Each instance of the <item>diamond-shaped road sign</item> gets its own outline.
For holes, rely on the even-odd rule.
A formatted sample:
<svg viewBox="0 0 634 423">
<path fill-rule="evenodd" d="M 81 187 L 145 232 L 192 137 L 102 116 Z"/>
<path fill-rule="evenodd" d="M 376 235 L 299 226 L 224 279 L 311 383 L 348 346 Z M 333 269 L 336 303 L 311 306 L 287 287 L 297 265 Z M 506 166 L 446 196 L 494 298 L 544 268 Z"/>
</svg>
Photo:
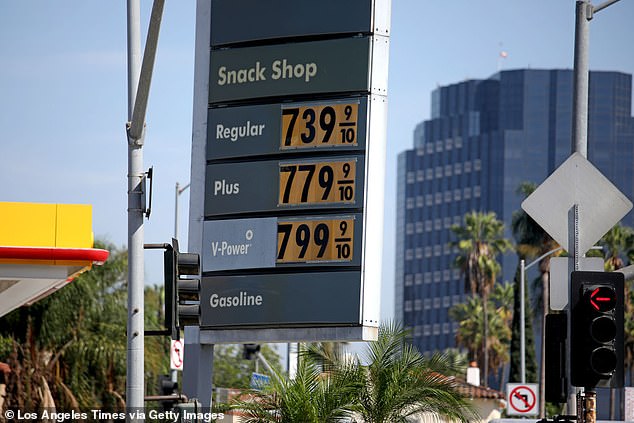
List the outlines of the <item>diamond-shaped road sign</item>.
<svg viewBox="0 0 634 423">
<path fill-rule="evenodd" d="M 570 251 L 569 246 L 570 234 L 569 234 L 571 210 L 576 203 L 578 206 L 578 235 L 579 255 L 583 255 L 613 226 L 621 220 L 629 211 L 632 207 L 632 202 L 624 195 L 597 169 L 585 158 L 580 153 L 574 153 L 547 178 L 521 205 L 522 209 L 531 217 L 556 241 L 567 251 Z"/>
</svg>

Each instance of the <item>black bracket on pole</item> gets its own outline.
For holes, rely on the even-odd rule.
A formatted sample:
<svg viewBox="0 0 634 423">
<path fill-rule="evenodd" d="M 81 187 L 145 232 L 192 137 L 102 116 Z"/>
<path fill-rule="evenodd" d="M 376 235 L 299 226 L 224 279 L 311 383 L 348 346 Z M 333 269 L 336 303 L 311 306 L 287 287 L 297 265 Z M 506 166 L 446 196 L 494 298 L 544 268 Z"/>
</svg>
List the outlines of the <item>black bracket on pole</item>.
<svg viewBox="0 0 634 423">
<path fill-rule="evenodd" d="M 150 167 L 146 173 L 145 171 L 144 180 L 144 195 L 143 199 L 145 204 L 145 201 L 146 181 L 149 180 L 149 197 L 147 207 L 143 206 L 143 212 L 148 220 L 151 213 L 152 203 L 153 181 L 153 167 Z"/>
</svg>

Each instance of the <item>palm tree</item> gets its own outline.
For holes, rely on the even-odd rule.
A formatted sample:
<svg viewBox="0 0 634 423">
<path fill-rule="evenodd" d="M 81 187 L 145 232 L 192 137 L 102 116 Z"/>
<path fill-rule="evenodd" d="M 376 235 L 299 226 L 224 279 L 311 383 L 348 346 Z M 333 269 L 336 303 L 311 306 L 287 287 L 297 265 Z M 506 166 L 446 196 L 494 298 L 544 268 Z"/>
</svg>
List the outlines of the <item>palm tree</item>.
<svg viewBox="0 0 634 423">
<path fill-rule="evenodd" d="M 483 311 L 483 356 L 480 364 L 483 369 L 485 387 L 488 383 L 488 299 L 501 268 L 496 256 L 511 248 L 511 243 L 503 237 L 504 227 L 503 222 L 497 219 L 495 213 L 471 212 L 465 215 L 464 226 L 453 225 L 451 229 L 459 240 L 451 244 L 458 247 L 460 252 L 456 259 L 456 266 L 460 268 L 465 278 L 465 285 L 471 291 L 472 297 L 478 294 L 482 297 Z"/>
<path fill-rule="evenodd" d="M 494 353 L 493 356 L 495 360 L 490 360 L 491 367 L 496 370 L 493 372 L 500 375 L 499 386 L 503 386 L 503 383 L 506 379 L 504 373 L 507 364 L 510 360 L 510 352 L 509 350 L 512 333 L 511 326 L 513 315 L 514 288 L 511 283 L 496 284 L 493 292 L 491 298 L 494 305 L 494 313 L 490 327 L 490 341 L 491 349 Z"/>
<path fill-rule="evenodd" d="M 624 262 L 622 258 L 633 246 L 634 231 L 630 228 L 619 223 L 612 227 L 602 238 L 598 243 L 604 247 L 606 256 L 605 257 L 605 271 L 608 272 L 614 271 L 624 267 Z"/>
<path fill-rule="evenodd" d="M 556 249 L 558 245 L 546 231 L 521 209 L 512 216 L 512 231 L 517 244 L 517 251 L 521 260 L 530 257 L 540 257 Z M 545 380 L 545 319 L 548 312 L 549 297 L 550 260 L 553 255 L 545 255 L 539 262 L 541 297 L 541 339 L 540 380 Z M 526 199 L 537 187 L 536 183 L 524 182 L 517 188 L 517 193 L 523 195 Z M 544 417 L 545 403 L 545 383 L 540 383 L 540 417 Z"/>
<path fill-rule="evenodd" d="M 458 346 L 466 349 L 472 353 L 471 359 L 478 362 L 483 354 L 482 348 L 483 346 L 483 311 L 482 302 L 479 297 L 469 297 L 466 302 L 454 305 L 449 311 L 449 315 L 458 325 L 456 336 L 456 341 Z"/>
<path fill-rule="evenodd" d="M 408 332 L 396 325 L 380 326 L 378 341 L 369 343 L 366 360 L 370 364 L 364 365 L 357 359 L 347 359 L 339 352 L 319 345 L 313 346 L 301 354 L 296 379 L 288 381 L 280 375 L 273 379 L 268 391 L 250 391 L 251 399 L 238 401 L 233 407 L 243 411 L 247 416 L 244 421 L 250 423 L 271 422 L 300 423 L 312 423 L 335 422 L 347 417 L 359 417 L 366 423 L 406 422 L 407 417 L 420 413 L 431 413 L 437 416 L 445 416 L 453 420 L 467 422 L 476 417 L 471 406 L 457 391 L 455 379 L 445 376 L 455 371 L 455 364 L 445 355 L 436 355 L 431 358 L 424 357 L 411 345 L 407 343 Z"/>
<path fill-rule="evenodd" d="M 491 296 L 488 309 L 488 331 L 489 335 L 488 344 L 489 348 L 488 363 L 490 368 L 495 369 L 494 373 L 500 376 L 500 387 L 504 379 L 503 373 L 505 365 L 509 360 L 509 345 L 511 338 L 511 328 L 513 293 L 512 285 L 507 283 L 503 285 L 497 284 Z M 472 351 L 476 351 L 476 357 L 483 356 L 483 344 L 482 340 L 484 319 L 484 313 L 481 297 L 471 297 L 464 303 L 455 305 L 449 310 L 449 314 L 454 321 L 458 322 L 458 327 L 456 339 L 458 345 Z"/>
<path fill-rule="evenodd" d="M 392 324 L 386 327 L 379 327 L 379 340 L 370 344 L 367 353 L 367 360 L 370 364 L 365 368 L 363 381 L 356 410 L 366 423 L 407 422 L 407 417 L 422 413 L 429 413 L 439 416 L 444 416 L 452 420 L 469 421 L 474 417 L 474 413 L 465 400 L 457 393 L 455 381 L 446 375 L 457 371 L 446 355 L 440 354 L 427 358 L 418 352 L 407 340 L 409 333 L 398 325 Z"/>
<path fill-rule="evenodd" d="M 634 282 L 625 280 L 624 307 L 624 311 L 625 317 L 624 326 L 625 361 L 625 365 L 628 369 L 630 384 L 634 379 Z M 634 247 L 627 250 L 628 265 L 634 265 Z"/>
<path fill-rule="evenodd" d="M 263 423 L 270 422 L 303 423 L 337 422 L 344 418 L 351 416 L 359 378 L 355 376 L 356 369 L 352 368 L 342 368 L 337 372 L 332 372 L 324 377 L 320 366 L 306 357 L 301 357 L 298 363 L 296 376 L 292 380 L 284 378 L 280 373 L 274 375 L 268 388 L 262 391 L 253 390 L 245 391 L 247 399 L 241 399 L 234 403 L 231 408 L 239 410 L 245 415 L 241 421 L 245 423 Z"/>
</svg>

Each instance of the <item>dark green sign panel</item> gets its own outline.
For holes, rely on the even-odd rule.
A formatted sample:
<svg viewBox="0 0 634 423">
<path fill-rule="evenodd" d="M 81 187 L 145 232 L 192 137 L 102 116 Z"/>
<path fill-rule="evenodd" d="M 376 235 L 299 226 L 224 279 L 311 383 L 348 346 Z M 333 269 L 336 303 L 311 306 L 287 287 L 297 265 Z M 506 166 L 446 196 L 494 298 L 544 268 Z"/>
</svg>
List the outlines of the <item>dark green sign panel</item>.
<svg viewBox="0 0 634 423">
<path fill-rule="evenodd" d="M 205 217 L 210 217 L 246 213 L 276 212 L 283 210 L 332 209 L 362 209 L 363 203 L 365 161 L 363 156 L 336 156 L 305 159 L 244 162 L 209 164 L 206 169 L 205 206 Z"/>
<path fill-rule="evenodd" d="M 345 214 L 323 214 L 314 216 L 273 217 L 244 219 L 210 220 L 204 222 L 203 245 L 201 256 L 203 273 L 219 271 L 283 267 L 296 267 L 317 266 L 324 267 L 361 266 L 363 223 L 362 213 L 347 213 Z"/>
<path fill-rule="evenodd" d="M 330 100 L 318 102 L 269 104 L 263 105 L 215 108 L 209 109 L 208 120 L 207 151 L 207 160 L 212 160 L 287 153 L 309 153 L 329 150 L 342 152 L 364 150 L 366 145 L 368 97 L 351 97 L 347 99 Z"/>
<path fill-rule="evenodd" d="M 379 317 L 380 257 L 383 198 L 384 131 L 385 127 L 391 0 L 209 0 L 199 3 L 197 36 L 196 89 L 208 109 L 195 113 L 194 147 L 196 159 L 191 178 L 205 183 L 195 191 L 205 199 L 193 202 L 192 224 L 202 229 L 202 239 L 190 241 L 200 245 L 203 275 L 200 294 L 201 328 L 208 332 L 227 332 L 263 334 L 282 328 L 293 339 L 312 339 L 314 328 L 326 339 L 368 339 L 374 336 Z M 345 334 L 329 333 L 330 329 L 345 329 Z M 361 326 L 363 331 L 347 332 Z M 200 98 L 195 98 L 196 107 L 200 107 Z M 223 335 L 226 341 L 235 335 Z"/>
<path fill-rule="evenodd" d="M 360 323 L 361 271 L 339 271 L 310 273 L 263 275 L 219 276 L 202 277 L 200 300 L 201 314 L 201 328 L 240 326 L 259 326 L 276 325 L 280 327 L 286 326 L 339 325 L 356 325 Z"/>
<path fill-rule="evenodd" d="M 212 104 L 259 98 L 325 93 L 370 92 L 370 63 L 371 37 L 354 37 L 341 39 L 216 50 L 210 52 L 209 101 Z"/>
<path fill-rule="evenodd" d="M 258 40 L 306 36 L 367 33 L 372 32 L 372 5 L 375 0 L 318 0 L 320 2 L 291 0 L 212 0 L 211 9 L 211 45 L 216 46 Z"/>
</svg>

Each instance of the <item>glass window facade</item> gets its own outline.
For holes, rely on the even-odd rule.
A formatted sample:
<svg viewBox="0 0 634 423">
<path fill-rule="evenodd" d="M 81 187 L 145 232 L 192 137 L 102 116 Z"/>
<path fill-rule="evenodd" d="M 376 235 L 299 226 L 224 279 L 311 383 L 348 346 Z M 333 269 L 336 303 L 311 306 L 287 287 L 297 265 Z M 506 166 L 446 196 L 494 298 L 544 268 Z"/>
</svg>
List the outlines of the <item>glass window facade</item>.
<svg viewBox="0 0 634 423">
<path fill-rule="evenodd" d="M 414 149 L 399 154 L 398 170 L 395 317 L 414 332 L 413 342 L 423 353 L 455 347 L 456 324 L 449 317 L 449 309 L 466 298 L 463 275 L 454 266 L 457 250 L 450 246 L 452 239 L 451 225 L 460 224 L 468 211 L 493 211 L 507 226 L 506 236 L 511 239 L 510 224 L 513 212 L 519 209 L 522 198 L 515 192 L 522 181 L 540 183 L 570 155 L 572 115 L 572 70 L 523 70 L 501 71 L 486 80 L 470 80 L 437 89 L 432 93 L 432 118 L 417 125 L 414 135 Z M 588 157 L 628 198 L 634 198 L 634 119 L 631 115 L 631 75 L 615 72 L 591 72 Z M 503 280 L 511 281 L 518 263 L 515 253 L 503 257 Z M 631 212 L 623 223 L 634 227 Z"/>
</svg>

